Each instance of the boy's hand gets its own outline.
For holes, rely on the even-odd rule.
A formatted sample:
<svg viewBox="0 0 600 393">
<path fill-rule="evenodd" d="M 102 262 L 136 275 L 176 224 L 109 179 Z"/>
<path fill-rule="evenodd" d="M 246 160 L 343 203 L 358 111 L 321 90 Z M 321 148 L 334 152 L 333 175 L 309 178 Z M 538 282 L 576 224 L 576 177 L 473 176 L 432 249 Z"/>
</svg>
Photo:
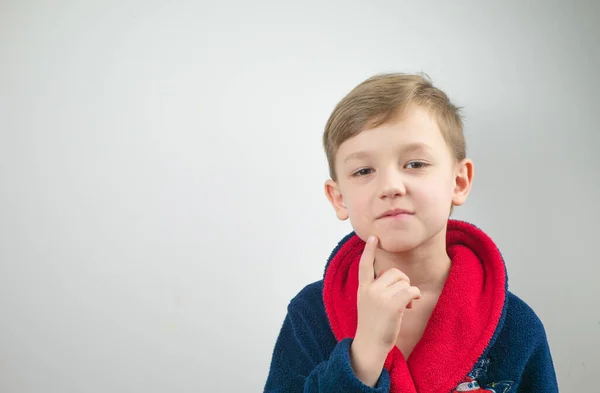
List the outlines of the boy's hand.
<svg viewBox="0 0 600 393">
<path fill-rule="evenodd" d="M 359 270 L 359 286 L 357 296 L 358 320 L 357 331 L 351 347 L 351 360 L 353 369 L 357 377 L 366 385 L 374 387 L 381 373 L 386 358 L 390 350 L 396 345 L 405 309 L 412 307 L 412 301 L 420 298 L 420 292 L 418 288 L 411 286 L 409 278 L 399 270 L 394 268 L 387 270 L 375 280 L 374 271 L 375 252 L 379 240 L 372 235 L 367 242 L 360 261 Z"/>
</svg>

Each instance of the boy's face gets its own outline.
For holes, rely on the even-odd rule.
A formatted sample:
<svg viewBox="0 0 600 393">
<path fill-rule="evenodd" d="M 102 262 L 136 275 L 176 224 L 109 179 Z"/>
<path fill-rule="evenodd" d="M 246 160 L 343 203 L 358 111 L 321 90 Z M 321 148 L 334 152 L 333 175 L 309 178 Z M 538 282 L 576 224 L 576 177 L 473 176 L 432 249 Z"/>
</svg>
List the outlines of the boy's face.
<svg viewBox="0 0 600 393">
<path fill-rule="evenodd" d="M 406 109 L 402 118 L 365 131 L 346 141 L 339 147 L 335 162 L 337 181 L 328 180 L 325 187 L 327 196 L 334 208 L 339 219 L 344 220 L 349 218 L 356 234 L 365 241 L 369 235 L 377 236 L 383 249 L 392 252 L 408 251 L 426 242 L 444 229 L 448 219 L 451 205 L 461 205 L 466 200 L 472 180 L 473 166 L 471 161 L 456 162 L 435 121 L 423 108 L 413 106 Z"/>
</svg>

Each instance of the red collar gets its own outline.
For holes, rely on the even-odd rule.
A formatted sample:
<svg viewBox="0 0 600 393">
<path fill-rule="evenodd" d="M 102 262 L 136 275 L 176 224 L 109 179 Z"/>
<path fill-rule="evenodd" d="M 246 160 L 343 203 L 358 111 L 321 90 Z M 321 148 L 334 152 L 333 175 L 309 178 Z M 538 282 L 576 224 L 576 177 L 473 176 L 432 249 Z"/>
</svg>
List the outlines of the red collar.
<svg viewBox="0 0 600 393">
<path fill-rule="evenodd" d="M 461 221 L 449 220 L 447 230 L 447 251 L 452 261 L 450 271 L 439 299 L 422 337 L 406 361 L 400 350 L 396 346 L 389 353 L 384 366 L 390 374 L 391 393 L 435 393 L 452 391 L 472 369 L 492 341 L 500 327 L 507 293 L 507 279 L 505 266 L 501 254 L 492 240 L 477 227 Z M 354 337 L 357 325 L 358 265 L 365 243 L 353 232 L 341 241 L 330 257 L 325 273 L 323 295 L 326 312 L 333 332 L 337 340 Z"/>
</svg>

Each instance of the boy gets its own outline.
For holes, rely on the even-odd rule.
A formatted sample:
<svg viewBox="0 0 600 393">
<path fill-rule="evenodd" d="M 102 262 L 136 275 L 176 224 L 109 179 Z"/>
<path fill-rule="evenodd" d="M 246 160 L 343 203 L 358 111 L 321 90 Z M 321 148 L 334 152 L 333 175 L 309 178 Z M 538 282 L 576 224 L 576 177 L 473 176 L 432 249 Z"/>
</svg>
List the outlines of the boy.
<svg viewBox="0 0 600 393">
<path fill-rule="evenodd" d="M 323 138 L 331 177 L 325 184 L 326 195 L 340 220 L 350 219 L 354 231 L 342 239 L 329 257 L 323 279 L 306 286 L 291 302 L 276 343 L 264 392 L 303 392 L 318 393 L 344 392 L 447 393 L 465 391 L 558 393 L 556 376 L 543 325 L 534 312 L 521 300 L 507 290 L 507 276 L 502 256 L 491 239 L 473 225 L 448 218 L 453 208 L 464 203 L 470 191 L 474 172 L 473 162 L 467 158 L 460 113 L 445 94 L 420 75 L 386 74 L 372 77 L 358 85 L 336 106 L 327 123 Z"/>
</svg>

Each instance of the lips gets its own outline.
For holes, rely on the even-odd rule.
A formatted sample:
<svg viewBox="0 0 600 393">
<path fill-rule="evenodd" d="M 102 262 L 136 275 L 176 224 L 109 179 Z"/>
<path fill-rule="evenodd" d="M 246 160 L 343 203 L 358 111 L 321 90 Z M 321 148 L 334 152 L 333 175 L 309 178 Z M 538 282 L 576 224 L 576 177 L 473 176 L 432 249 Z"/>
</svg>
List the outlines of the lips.
<svg viewBox="0 0 600 393">
<path fill-rule="evenodd" d="M 413 213 L 407 210 L 403 209 L 391 209 L 380 215 L 378 218 L 395 217 L 401 215 L 412 215 Z"/>
</svg>

